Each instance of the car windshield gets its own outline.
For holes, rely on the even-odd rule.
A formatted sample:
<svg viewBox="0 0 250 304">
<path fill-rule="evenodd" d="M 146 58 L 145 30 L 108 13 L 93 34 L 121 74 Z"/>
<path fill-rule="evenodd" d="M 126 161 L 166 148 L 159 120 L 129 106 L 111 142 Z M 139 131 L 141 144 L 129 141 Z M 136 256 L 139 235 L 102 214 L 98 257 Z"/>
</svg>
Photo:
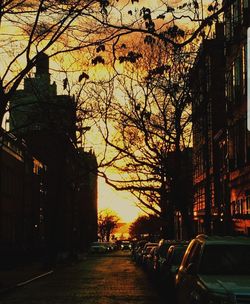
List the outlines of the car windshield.
<svg viewBox="0 0 250 304">
<path fill-rule="evenodd" d="M 186 249 L 186 247 L 177 247 L 179 248 L 175 248 L 172 260 L 172 264 L 175 265 L 180 265 L 184 254 Z"/>
<path fill-rule="evenodd" d="M 163 243 L 160 247 L 159 245 L 158 251 L 158 255 L 162 257 L 166 258 L 168 250 L 168 248 L 172 245 L 169 243 Z"/>
<path fill-rule="evenodd" d="M 199 269 L 199 274 L 214 275 L 250 275 L 250 245 L 241 245 L 235 244 L 231 245 L 220 245 L 209 245 L 205 246 L 203 255 L 202 256 L 201 263 Z"/>
</svg>

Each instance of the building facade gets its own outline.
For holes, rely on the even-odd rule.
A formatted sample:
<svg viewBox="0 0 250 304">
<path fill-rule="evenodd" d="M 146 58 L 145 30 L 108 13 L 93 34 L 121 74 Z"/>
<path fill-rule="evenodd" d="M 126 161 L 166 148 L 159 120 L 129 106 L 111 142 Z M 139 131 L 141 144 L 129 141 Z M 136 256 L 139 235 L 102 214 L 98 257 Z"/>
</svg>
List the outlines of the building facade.
<svg viewBox="0 0 250 304">
<path fill-rule="evenodd" d="M 222 182 L 220 179 L 220 170 L 222 165 L 221 154 L 221 148 L 218 143 L 218 137 L 222 138 L 223 136 L 226 123 L 226 109 L 224 93 L 224 77 L 225 69 L 223 31 L 223 24 L 217 24 L 216 29 L 216 36 L 212 39 L 204 40 L 201 46 L 193 69 L 190 83 L 192 88 L 193 142 L 193 176 L 194 198 L 194 205 L 193 210 L 194 216 L 195 230 L 197 233 L 218 231 L 222 229 L 221 225 L 224 220 L 222 211 L 224 202 L 221 196 Z"/>
<path fill-rule="evenodd" d="M 50 84 L 49 63 L 49 57 L 42 52 L 37 64 L 35 77 L 27 77 L 24 81 L 24 88 L 17 91 L 15 96 L 10 102 L 10 126 L 11 130 L 16 136 L 24 138 L 31 152 L 40 159 L 47 165 L 46 180 L 48 190 L 45 211 L 45 235 L 47 252 L 45 253 L 49 263 L 54 263 L 59 258 L 75 254 L 77 250 L 86 250 L 89 242 L 97 239 L 96 224 L 97 226 L 97 210 L 96 206 L 97 202 L 97 165 L 93 166 L 95 157 L 93 153 L 89 156 L 87 152 L 82 154 L 77 147 L 76 138 L 76 107 L 74 99 L 67 95 L 57 95 L 56 83 Z M 88 227 L 91 227 L 89 233 L 89 238 L 85 237 L 81 236 L 88 231 Z M 84 154 L 84 163 L 89 163 L 88 165 L 82 166 Z M 79 186 L 84 179 L 85 186 Z M 90 175 L 90 167 L 92 171 Z"/>
<path fill-rule="evenodd" d="M 46 199 L 46 186 L 44 181 L 44 177 L 46 173 L 46 166 L 30 154 L 24 141 L 20 141 L 13 135 L 8 133 L 1 129 L 0 132 L 0 166 L 1 170 L 0 179 L 0 246 L 1 250 L 0 255 L 0 266 L 8 266 L 23 259 L 39 255 L 44 248 L 45 233 L 44 220 L 44 207 Z"/>
<path fill-rule="evenodd" d="M 193 99 L 194 149 L 194 186 L 195 190 L 194 203 L 194 214 L 197 225 L 197 232 L 229 234 L 242 234 L 249 235 L 250 229 L 250 133 L 247 129 L 247 28 L 249 24 L 249 16 L 250 12 L 249 1 L 237 0 L 227 4 L 224 14 L 223 31 L 218 36 L 218 24 L 216 38 L 204 42 L 197 58 L 195 68 L 198 76 L 198 81 L 194 81 Z M 200 98 L 203 100 L 204 114 L 199 111 Z M 199 71 L 203 72 L 204 76 L 200 76 Z"/>
<path fill-rule="evenodd" d="M 230 212 L 232 219 L 232 228 L 235 233 L 250 235 L 250 143 L 250 133 L 247 129 L 247 76 L 247 47 L 247 28 L 249 25 L 249 18 L 250 14 L 249 1 L 237 0 L 229 5 L 224 15 L 225 35 L 225 55 L 226 61 L 225 82 L 225 88 L 227 112 L 227 126 L 228 130 L 227 145 L 227 152 L 229 191 Z"/>
</svg>

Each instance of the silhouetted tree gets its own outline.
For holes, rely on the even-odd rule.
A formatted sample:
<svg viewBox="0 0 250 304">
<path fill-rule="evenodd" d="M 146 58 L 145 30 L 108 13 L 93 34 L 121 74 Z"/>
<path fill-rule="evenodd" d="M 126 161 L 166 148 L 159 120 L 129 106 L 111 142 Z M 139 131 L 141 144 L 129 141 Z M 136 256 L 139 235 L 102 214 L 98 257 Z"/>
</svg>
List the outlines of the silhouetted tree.
<svg viewBox="0 0 250 304">
<path fill-rule="evenodd" d="M 113 231 L 117 226 L 118 221 L 119 223 L 119 218 L 113 211 L 106 209 L 99 211 L 98 220 L 98 230 L 101 241 L 105 241 L 109 242 L 110 241 L 110 237 Z"/>
<path fill-rule="evenodd" d="M 82 51 L 76 60 L 84 58 L 84 62 L 88 61 L 90 65 L 104 64 L 111 59 L 114 64 L 117 60 L 135 62 L 140 56 L 133 51 L 133 47 L 128 42 L 127 35 L 143 35 L 144 42 L 149 45 L 154 44 L 157 39 L 176 48 L 185 46 L 196 39 L 204 37 L 223 11 L 224 7 L 215 0 L 209 5 L 204 6 L 202 1 L 183 2 L 170 6 L 166 1 L 161 1 L 158 9 L 154 2 L 147 7 L 140 1 L 128 1 L 124 5 L 123 1 L 92 0 L 88 1 L 74 0 L 59 0 L 55 1 L 43 0 L 36 1 L 30 0 L 5 0 L 0 3 L 1 60 L 0 91 L 0 122 L 8 108 L 8 102 L 24 78 L 36 64 L 39 56 L 44 51 L 51 57 L 74 51 Z M 79 81 L 90 76 L 83 69 L 80 74 Z M 63 88 L 67 87 L 69 79 L 65 78 L 63 82 Z M 224 1 L 223 6 L 229 6 L 231 1 Z M 89 53 L 83 56 L 82 49 Z M 103 54 L 107 50 L 107 55 Z M 188 28 L 186 25 L 188 20 Z M 77 70 L 79 71 L 79 64 Z"/>
<path fill-rule="evenodd" d="M 132 35 L 136 38 L 143 37 L 144 45 L 158 48 L 167 59 L 148 69 L 148 75 L 143 75 L 144 81 L 138 81 L 139 85 L 133 88 L 134 84 L 133 76 L 129 76 L 132 91 L 126 89 L 127 79 L 123 85 L 123 91 L 129 98 L 129 103 L 123 107 L 117 103 L 112 104 L 99 105 L 106 127 L 109 119 L 113 123 L 119 122 L 116 126 L 120 137 L 114 140 L 110 138 L 109 127 L 105 129 L 103 134 L 106 141 L 116 151 L 114 157 L 109 163 L 127 173 L 129 177 L 122 189 L 129 189 L 137 198 L 140 203 L 164 217 L 172 213 L 171 209 L 174 205 L 169 203 L 169 191 L 171 176 L 167 175 L 165 166 L 169 153 L 181 151 L 184 147 L 185 137 L 183 131 L 190 119 L 186 115 L 186 106 L 189 102 L 187 93 L 181 93 L 184 84 L 180 70 L 186 69 L 187 57 L 181 49 L 196 39 L 201 39 L 208 34 L 213 23 L 223 10 L 216 1 L 212 1 L 206 13 L 202 2 L 195 1 L 171 6 L 164 1 L 160 4 L 161 10 L 159 15 L 157 8 L 143 7 L 140 1 L 129 1 L 125 4 L 121 1 L 93 0 L 89 1 L 73 0 L 64 1 L 60 0 L 54 1 L 42 0 L 38 1 L 28 0 L 9 0 L 0 2 L 1 55 L 0 60 L 2 65 L 0 79 L 0 121 L 2 121 L 11 99 L 24 78 L 31 72 L 43 51 L 50 57 L 54 57 L 71 52 L 81 51 L 82 61 L 93 66 L 112 62 L 116 74 L 118 74 L 117 64 L 135 64 L 140 63 L 142 56 L 142 51 L 138 52 L 125 36 Z M 89 80 L 90 77 L 85 69 L 81 69 L 77 81 Z M 184 30 L 179 21 L 188 20 L 193 26 Z M 136 88 L 140 88 L 144 95 L 138 100 L 136 96 Z M 70 80 L 66 77 L 63 81 L 63 88 L 67 89 Z M 131 161 L 121 164 L 125 158 Z M 83 50 L 89 50 L 88 54 L 83 54 Z M 80 125 L 85 132 L 87 126 Z M 161 40 L 164 44 L 156 44 Z M 177 65 L 180 73 L 176 73 Z M 225 1 L 226 6 L 231 1 Z M 76 62 L 81 57 L 76 56 Z M 165 117 L 176 117 L 171 119 Z"/>
<path fill-rule="evenodd" d="M 147 215 L 149 216 L 144 215 L 146 216 L 141 216 L 136 219 L 130 226 L 129 231 L 131 238 L 141 239 L 146 237 L 150 239 L 155 240 L 155 238 L 159 237 L 160 233 L 161 225 L 161 221 L 159 217 L 154 215 Z"/>
<path fill-rule="evenodd" d="M 165 225 L 162 230 L 163 237 L 174 238 L 174 211 L 179 209 L 185 219 L 189 217 L 188 206 L 190 199 L 184 190 L 185 183 L 188 178 L 182 158 L 191 143 L 191 111 L 188 80 L 188 73 L 193 61 L 190 50 L 186 53 L 172 48 L 154 45 L 144 52 L 140 49 L 137 53 L 143 54 L 142 58 L 138 58 L 135 63 L 128 62 L 125 66 L 132 68 L 125 75 L 126 67 L 122 76 L 115 78 L 116 90 L 120 90 L 118 95 L 105 93 L 110 85 L 110 81 L 102 91 L 97 87 L 95 93 L 92 87 L 92 97 L 97 99 L 100 107 L 99 113 L 103 114 L 99 129 L 107 145 L 108 153 L 100 165 L 105 167 L 110 166 L 116 169 L 117 175 L 113 179 L 100 169 L 100 173 L 116 190 L 128 190 L 136 197 L 138 205 L 145 210 L 149 209 L 159 216 Z M 188 219 L 185 226 L 189 225 Z M 193 190 L 189 189 L 189 195 Z M 184 195 L 176 195 L 180 192 Z"/>
</svg>

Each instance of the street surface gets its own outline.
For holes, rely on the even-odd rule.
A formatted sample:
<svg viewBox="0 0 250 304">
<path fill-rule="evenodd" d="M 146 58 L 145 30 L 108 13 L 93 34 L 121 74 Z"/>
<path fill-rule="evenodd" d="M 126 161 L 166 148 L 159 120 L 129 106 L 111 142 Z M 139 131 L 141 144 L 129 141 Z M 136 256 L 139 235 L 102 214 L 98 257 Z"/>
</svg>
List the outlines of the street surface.
<svg viewBox="0 0 250 304">
<path fill-rule="evenodd" d="M 163 301 L 158 292 L 150 281 L 146 273 L 133 262 L 128 251 L 124 252 L 120 251 L 105 255 L 93 255 L 89 256 L 84 260 L 72 266 L 68 266 L 61 269 L 57 269 L 53 274 L 13 290 L 0 298 L 0 303 L 4 304 L 81 304 L 159 304 L 167 304 L 168 300 Z"/>
</svg>

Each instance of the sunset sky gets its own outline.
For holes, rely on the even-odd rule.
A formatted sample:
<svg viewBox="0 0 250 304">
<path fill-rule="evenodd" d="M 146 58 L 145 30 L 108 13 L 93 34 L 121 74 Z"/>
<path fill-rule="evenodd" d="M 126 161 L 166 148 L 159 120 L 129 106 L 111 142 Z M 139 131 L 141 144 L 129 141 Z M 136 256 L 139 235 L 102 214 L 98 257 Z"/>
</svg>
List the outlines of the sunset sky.
<svg viewBox="0 0 250 304">
<path fill-rule="evenodd" d="M 130 193 L 126 192 L 121 192 L 114 190 L 111 186 L 107 185 L 103 179 L 99 177 L 98 182 L 98 207 L 99 211 L 107 208 L 113 210 L 119 217 L 121 222 L 131 222 L 141 214 L 143 214 L 141 210 L 135 206 L 135 199 Z"/>
<path fill-rule="evenodd" d="M 135 198 L 127 192 L 119 192 L 113 189 L 109 186 L 100 178 L 98 180 L 98 204 L 99 210 L 107 208 L 114 210 L 122 220 L 120 221 L 131 222 L 143 212 L 135 205 Z M 166 10 L 166 4 L 160 0 L 151 1 L 147 0 L 135 2 L 134 5 L 128 5 L 130 1 L 120 1 L 117 8 L 113 13 L 113 18 L 120 18 L 121 8 L 125 13 L 126 18 L 122 21 L 131 21 L 136 15 L 140 16 L 140 8 L 150 5 L 152 9 L 152 16 L 156 16 Z M 67 55 L 63 54 L 61 59 L 62 61 L 53 65 L 52 59 L 50 63 L 52 76 L 50 80 L 54 81 L 55 80 L 58 86 L 58 94 L 65 94 L 68 92 L 61 92 L 60 87 L 65 74 L 61 77 L 55 76 L 56 72 L 60 67 L 56 66 L 64 65 L 72 68 L 73 66 Z M 100 65 L 87 70 L 88 66 L 84 65 L 87 58 L 81 54 L 81 61 L 77 60 L 77 64 L 81 65 L 76 73 L 76 79 L 82 71 L 86 71 L 93 81 L 95 78 L 95 71 L 100 76 L 103 72 L 105 75 L 105 69 Z M 90 132 L 91 141 L 86 141 L 86 144 L 92 148 L 96 154 L 98 159 L 101 150 L 104 149 L 101 144 L 100 141 L 95 132 Z M 1 28 L 3 34 L 11 34 L 9 26 L 5 28 Z M 179 0 L 169 1 L 173 5 L 177 5 L 178 1 Z M 128 14 L 128 8 L 133 9 L 133 14 Z M 21 45 L 20 36 L 17 40 Z M 157 9 L 154 12 L 154 4 Z M 157 24 L 163 21 L 157 21 Z M 5 58 L 9 60 L 9 57 Z"/>
<path fill-rule="evenodd" d="M 106 183 L 102 177 L 98 177 L 98 210 L 109 209 L 114 211 L 119 217 L 121 222 L 131 222 L 143 213 L 136 205 L 134 196 L 127 191 L 118 191 L 113 188 Z M 86 150 L 87 150 L 92 148 L 98 160 L 100 160 L 103 155 L 104 145 L 100 136 L 93 126 L 90 131 L 86 133 Z M 108 176 L 112 178 L 117 178 L 117 175 L 112 172 L 110 168 Z"/>
</svg>

